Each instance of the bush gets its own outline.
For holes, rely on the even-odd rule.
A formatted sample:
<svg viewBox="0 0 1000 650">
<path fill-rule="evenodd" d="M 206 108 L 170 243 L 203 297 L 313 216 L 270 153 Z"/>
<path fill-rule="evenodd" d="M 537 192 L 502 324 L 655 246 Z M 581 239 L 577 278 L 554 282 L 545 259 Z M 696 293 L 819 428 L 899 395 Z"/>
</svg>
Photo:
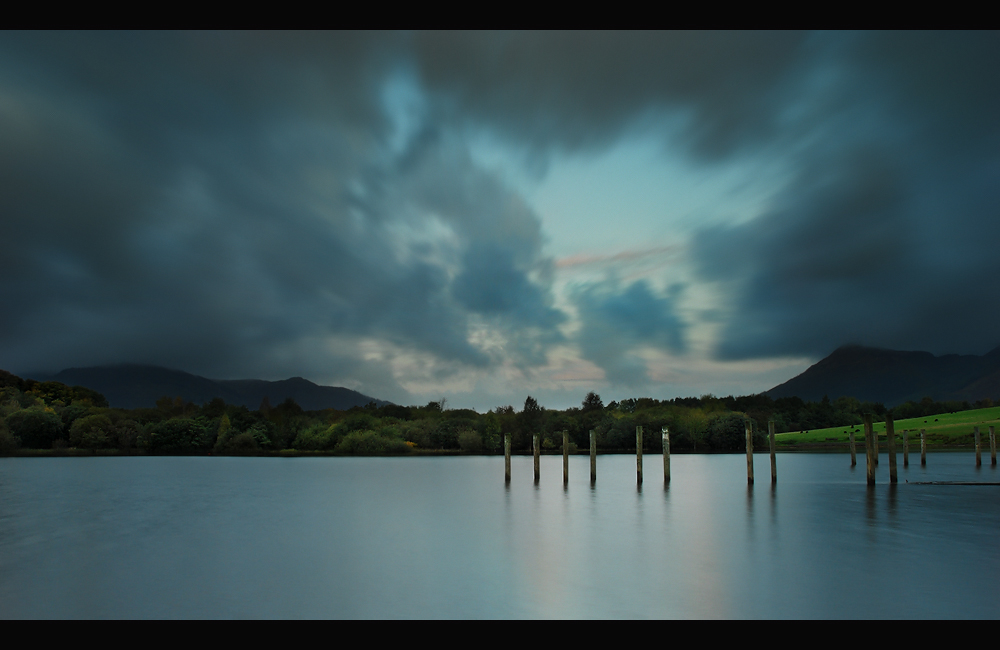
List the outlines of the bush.
<svg viewBox="0 0 1000 650">
<path fill-rule="evenodd" d="M 316 451 L 333 449 L 336 445 L 339 439 L 335 436 L 336 425 L 327 426 L 322 424 L 305 429 L 298 434 L 292 444 L 295 449 Z"/>
<path fill-rule="evenodd" d="M 103 413 L 77 418 L 70 428 L 69 442 L 71 446 L 92 449 L 105 448 L 109 446 L 110 439 L 109 435 L 112 431 L 112 423 L 109 417 Z"/>
<path fill-rule="evenodd" d="M 239 455 L 256 453 L 259 449 L 259 444 L 251 432 L 242 432 L 228 439 L 222 446 L 216 445 L 216 449 L 224 452 Z"/>
<path fill-rule="evenodd" d="M 113 423 L 112 429 L 108 433 L 110 439 L 112 443 L 117 443 L 119 448 L 130 453 L 130 450 L 136 445 L 141 429 L 139 423 L 134 420 L 122 418 Z"/>
<path fill-rule="evenodd" d="M 430 447 L 440 449 L 457 449 L 460 447 L 458 439 L 461 432 L 465 430 L 475 429 L 476 421 L 466 418 L 454 418 L 439 421 L 437 425 L 430 434 Z"/>
<path fill-rule="evenodd" d="M 193 419 L 177 418 L 158 423 L 152 429 L 149 444 L 151 451 L 164 454 L 179 453 L 189 453 L 206 450 L 211 447 L 214 434 L 210 432 L 199 422 Z"/>
<path fill-rule="evenodd" d="M 231 453 L 238 454 L 253 453 L 260 449 L 271 449 L 273 445 L 266 432 L 268 428 L 264 422 L 257 422 L 242 433 L 232 428 L 222 430 L 219 434 L 214 448 L 217 453 Z"/>
<path fill-rule="evenodd" d="M 711 449 L 719 451 L 746 451 L 746 416 L 741 413 L 724 413 L 710 418 L 706 431 L 705 440 Z M 766 445 L 766 439 L 764 435 L 751 421 L 753 442 L 754 448 L 759 449 Z"/>
<path fill-rule="evenodd" d="M 460 447 L 464 452 L 475 453 L 481 452 L 483 448 L 482 436 L 474 430 L 464 430 L 458 434 L 458 443 Z"/>
<path fill-rule="evenodd" d="M 12 413 L 6 419 L 6 423 L 12 435 L 19 438 L 23 447 L 33 449 L 51 449 L 54 441 L 62 436 L 63 424 L 61 419 L 53 410 L 35 406 Z"/>
<path fill-rule="evenodd" d="M 12 453 L 19 445 L 19 440 L 11 434 L 4 420 L 0 419 L 0 453 Z"/>
<path fill-rule="evenodd" d="M 411 447 L 403 440 L 380 435 L 373 430 L 361 430 L 348 433 L 337 446 L 335 450 L 338 453 L 360 455 L 403 454 L 409 452 Z"/>
</svg>

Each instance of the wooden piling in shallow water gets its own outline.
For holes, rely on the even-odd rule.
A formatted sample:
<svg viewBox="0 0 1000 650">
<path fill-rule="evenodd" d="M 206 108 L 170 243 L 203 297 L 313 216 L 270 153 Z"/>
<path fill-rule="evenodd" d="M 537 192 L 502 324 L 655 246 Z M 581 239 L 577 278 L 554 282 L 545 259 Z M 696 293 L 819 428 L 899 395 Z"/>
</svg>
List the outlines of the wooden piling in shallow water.
<svg viewBox="0 0 1000 650">
<path fill-rule="evenodd" d="M 853 427 L 849 433 L 849 442 L 851 458 L 851 465 L 854 466 L 856 465 L 856 446 L 854 432 Z"/>
<path fill-rule="evenodd" d="M 662 429 L 662 434 L 664 479 L 664 483 L 667 484 L 670 482 L 670 443 L 668 427 L 664 426 Z"/>
<path fill-rule="evenodd" d="M 642 454 L 643 441 L 642 436 L 643 428 L 640 426 L 636 426 L 636 439 L 637 477 L 637 484 L 641 485 L 643 481 Z"/>
<path fill-rule="evenodd" d="M 592 484 L 596 482 L 596 435 L 594 430 L 589 430 L 590 448 L 590 476 Z"/>
<path fill-rule="evenodd" d="M 991 465 L 997 465 L 996 454 L 996 439 L 994 426 L 989 426 L 989 435 L 991 455 Z"/>
<path fill-rule="evenodd" d="M 511 478 L 511 437 L 509 433 L 504 435 L 505 468 L 505 482 L 510 484 Z"/>
<path fill-rule="evenodd" d="M 873 445 L 873 454 L 874 464 L 876 468 L 879 464 L 879 445 L 878 434 L 874 430 L 873 426 L 873 433 L 872 437 Z"/>
<path fill-rule="evenodd" d="M 747 464 L 747 474 L 748 484 L 754 484 L 753 452 L 752 433 L 752 427 L 750 419 L 748 417 L 745 421 L 746 442 Z"/>
<path fill-rule="evenodd" d="M 873 451 L 873 445 L 872 440 L 873 436 L 872 415 L 868 413 L 863 414 L 867 467 L 867 485 L 875 485 L 875 468 L 872 451 Z"/>
<path fill-rule="evenodd" d="M 534 480 L 537 484 L 540 478 L 540 437 L 538 433 L 533 436 L 533 449 L 534 471 Z"/>
<path fill-rule="evenodd" d="M 891 414 L 887 413 L 886 418 L 887 450 L 889 458 L 890 483 L 894 484 L 898 482 L 895 446 L 895 441 L 894 422 Z"/>
<path fill-rule="evenodd" d="M 904 468 L 908 466 L 908 453 L 909 449 L 908 440 L 908 430 L 904 429 L 902 433 L 903 443 L 903 462 Z"/>
<path fill-rule="evenodd" d="M 563 429 L 563 478 L 564 486 L 568 484 L 569 455 L 568 446 L 568 431 Z"/>
<path fill-rule="evenodd" d="M 926 467 L 926 440 L 925 429 L 920 429 L 921 451 L 921 465 Z"/>
<path fill-rule="evenodd" d="M 771 419 L 768 423 L 771 469 L 771 479 L 772 483 L 776 483 L 777 478 L 776 465 L 776 453 L 775 430 L 775 423 Z"/>
<path fill-rule="evenodd" d="M 975 464 L 977 467 L 981 466 L 981 441 L 979 427 L 975 425 L 974 429 L 975 455 Z"/>
</svg>

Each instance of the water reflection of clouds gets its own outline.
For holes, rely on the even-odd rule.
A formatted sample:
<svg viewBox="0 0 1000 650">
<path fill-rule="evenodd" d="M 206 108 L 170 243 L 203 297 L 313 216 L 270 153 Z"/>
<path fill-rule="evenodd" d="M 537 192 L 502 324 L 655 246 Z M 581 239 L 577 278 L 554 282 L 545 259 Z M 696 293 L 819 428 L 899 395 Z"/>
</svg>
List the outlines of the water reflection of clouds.
<svg viewBox="0 0 1000 650">
<path fill-rule="evenodd" d="M 730 616 L 731 609 L 724 563 L 726 553 L 721 545 L 732 541 L 725 529 L 727 517 L 719 517 L 720 501 L 715 499 L 718 464 L 713 456 L 691 455 L 678 458 L 676 476 L 672 476 L 671 496 L 678 504 L 678 526 L 681 532 L 680 547 L 684 549 L 683 560 L 677 564 L 678 570 L 683 571 L 684 591 L 691 596 L 687 604 L 693 609 L 685 615 L 695 618 L 724 618 Z"/>
</svg>

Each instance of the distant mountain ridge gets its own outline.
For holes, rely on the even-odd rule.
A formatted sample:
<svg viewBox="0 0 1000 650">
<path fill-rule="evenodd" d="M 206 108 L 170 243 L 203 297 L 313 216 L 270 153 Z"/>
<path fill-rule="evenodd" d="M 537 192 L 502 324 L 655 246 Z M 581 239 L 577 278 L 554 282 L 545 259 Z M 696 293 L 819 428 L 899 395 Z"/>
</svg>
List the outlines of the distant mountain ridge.
<svg viewBox="0 0 1000 650">
<path fill-rule="evenodd" d="M 304 410 L 320 410 L 328 408 L 343 410 L 373 402 L 381 406 L 389 403 L 343 387 L 321 386 L 300 377 L 277 381 L 249 379 L 243 380 L 213 380 L 181 371 L 154 366 L 134 365 L 119 365 L 66 369 L 52 376 L 31 377 L 38 380 L 51 380 L 74 386 L 83 386 L 102 393 L 112 407 L 128 409 L 154 407 L 157 400 L 164 396 L 177 397 L 200 405 L 219 397 L 229 404 L 242 405 L 255 411 L 266 396 L 273 407 L 292 397 Z"/>
<path fill-rule="evenodd" d="M 797 376 L 765 392 L 772 398 L 796 396 L 808 401 L 819 401 L 825 395 L 833 399 L 842 396 L 852 396 L 862 401 L 880 402 L 890 407 L 912 400 L 917 401 L 926 396 L 938 401 L 952 400 L 969 401 L 1000 398 L 1000 346 L 984 355 L 952 355 L 935 356 L 927 352 L 906 352 L 853 345 L 841 347 Z"/>
</svg>

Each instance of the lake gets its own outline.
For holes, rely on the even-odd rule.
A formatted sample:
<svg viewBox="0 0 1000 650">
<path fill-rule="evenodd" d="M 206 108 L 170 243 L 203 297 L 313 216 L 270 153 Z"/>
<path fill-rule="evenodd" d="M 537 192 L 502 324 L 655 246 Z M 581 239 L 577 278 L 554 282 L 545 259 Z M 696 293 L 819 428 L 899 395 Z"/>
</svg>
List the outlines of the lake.
<svg viewBox="0 0 1000 650">
<path fill-rule="evenodd" d="M 1000 481 L 1000 473 L 988 463 L 976 469 L 972 452 L 932 452 L 924 469 L 915 453 L 906 469 L 899 455 L 899 486 L 888 486 L 888 460 L 883 453 L 875 489 L 867 489 L 863 451 L 852 470 L 847 454 L 778 454 L 778 485 L 771 487 L 768 455 L 755 455 L 756 486 L 746 486 L 746 454 L 674 454 L 670 489 L 663 489 L 661 456 L 645 454 L 645 484 L 637 490 L 634 455 L 601 455 L 596 486 L 590 487 L 588 456 L 571 457 L 569 487 L 562 486 L 562 456 L 543 456 L 540 483 L 534 485 L 530 456 L 513 457 L 511 485 L 504 486 L 503 457 L 325 458 L 118 457 L 69 458 L 0 458 L 0 618 L 573 618 L 997 618 L 1000 613 L 1000 486 L 914 485 L 927 480 Z"/>
</svg>

